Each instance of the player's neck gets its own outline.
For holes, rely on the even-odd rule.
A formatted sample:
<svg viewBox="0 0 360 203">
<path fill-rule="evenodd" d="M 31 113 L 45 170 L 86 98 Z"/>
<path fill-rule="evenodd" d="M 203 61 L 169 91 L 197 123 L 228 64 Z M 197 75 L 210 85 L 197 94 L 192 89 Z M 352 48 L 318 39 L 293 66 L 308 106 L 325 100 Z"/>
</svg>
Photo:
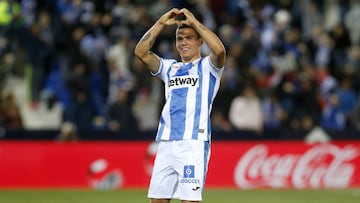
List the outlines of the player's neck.
<svg viewBox="0 0 360 203">
<path fill-rule="evenodd" d="M 192 58 L 188 60 L 187 60 L 183 58 L 182 61 L 183 64 L 193 63 L 197 61 L 201 58 L 201 56 L 197 56 Z"/>
</svg>

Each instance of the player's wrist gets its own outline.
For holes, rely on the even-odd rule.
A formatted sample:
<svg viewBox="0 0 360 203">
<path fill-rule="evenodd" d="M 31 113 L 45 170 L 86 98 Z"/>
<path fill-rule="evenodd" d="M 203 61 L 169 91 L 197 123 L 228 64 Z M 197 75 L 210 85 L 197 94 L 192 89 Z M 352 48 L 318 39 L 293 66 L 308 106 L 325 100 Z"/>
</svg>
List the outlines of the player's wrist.
<svg viewBox="0 0 360 203">
<path fill-rule="evenodd" d="M 193 19 L 193 20 L 189 22 L 190 26 L 194 27 L 195 28 L 200 27 L 201 24 L 202 26 L 202 23 L 196 19 Z"/>
<path fill-rule="evenodd" d="M 166 22 L 164 22 L 160 20 L 158 20 L 157 23 L 164 26 L 166 25 Z"/>
</svg>

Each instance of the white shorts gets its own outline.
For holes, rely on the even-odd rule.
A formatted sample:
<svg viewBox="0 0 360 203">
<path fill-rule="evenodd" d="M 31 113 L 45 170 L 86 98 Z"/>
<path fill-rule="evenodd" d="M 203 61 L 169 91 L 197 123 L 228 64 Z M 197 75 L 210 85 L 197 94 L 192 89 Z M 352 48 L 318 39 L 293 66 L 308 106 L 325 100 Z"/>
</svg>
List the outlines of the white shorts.
<svg viewBox="0 0 360 203">
<path fill-rule="evenodd" d="M 202 201 L 202 194 L 204 187 L 210 154 L 210 143 L 205 141 L 193 140 L 180 140 L 176 141 L 160 141 L 155 161 L 147 197 L 157 199 L 176 199 L 192 201 Z"/>
</svg>

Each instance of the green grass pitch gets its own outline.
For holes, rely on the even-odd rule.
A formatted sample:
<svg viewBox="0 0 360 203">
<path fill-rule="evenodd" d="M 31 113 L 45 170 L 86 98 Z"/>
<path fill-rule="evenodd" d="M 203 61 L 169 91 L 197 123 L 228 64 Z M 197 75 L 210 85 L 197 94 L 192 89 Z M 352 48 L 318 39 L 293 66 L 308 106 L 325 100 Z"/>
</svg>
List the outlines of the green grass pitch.
<svg viewBox="0 0 360 203">
<path fill-rule="evenodd" d="M 228 189 L 206 189 L 204 195 L 203 203 L 360 203 L 360 188 L 358 189 L 346 189 L 340 190 L 336 189 L 308 190 L 252 190 Z M 142 189 L 126 189 L 110 191 L 76 190 L 4 190 L 0 190 L 0 202 L 3 203 L 148 203 L 149 201 L 146 196 L 146 190 Z M 172 203 L 181 203 L 177 200 L 173 200 Z"/>
</svg>

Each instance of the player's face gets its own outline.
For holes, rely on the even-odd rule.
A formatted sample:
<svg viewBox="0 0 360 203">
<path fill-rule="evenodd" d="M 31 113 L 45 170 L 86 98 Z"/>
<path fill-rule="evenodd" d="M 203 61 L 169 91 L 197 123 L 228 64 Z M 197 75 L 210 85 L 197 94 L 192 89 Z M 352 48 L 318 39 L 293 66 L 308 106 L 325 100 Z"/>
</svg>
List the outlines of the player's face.
<svg viewBox="0 0 360 203">
<path fill-rule="evenodd" d="M 182 28 L 177 31 L 176 36 L 176 46 L 179 53 L 184 63 L 185 62 L 189 62 L 194 60 L 200 57 L 200 47 L 202 43 L 202 39 L 198 37 L 195 31 L 191 28 Z"/>
</svg>

